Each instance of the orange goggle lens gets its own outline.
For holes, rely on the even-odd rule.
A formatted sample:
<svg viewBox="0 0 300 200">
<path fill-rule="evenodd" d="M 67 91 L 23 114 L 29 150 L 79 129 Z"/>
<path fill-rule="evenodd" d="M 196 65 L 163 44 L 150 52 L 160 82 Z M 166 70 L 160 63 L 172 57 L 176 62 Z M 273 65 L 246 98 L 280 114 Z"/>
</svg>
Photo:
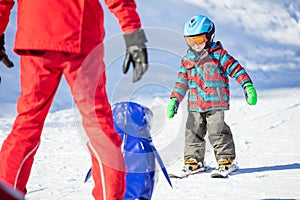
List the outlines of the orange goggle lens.
<svg viewBox="0 0 300 200">
<path fill-rule="evenodd" d="M 206 36 L 207 35 L 198 35 L 200 36 L 189 37 L 185 37 L 185 39 L 188 45 L 191 46 L 196 45 L 194 44 L 198 45 L 202 44 L 202 43 L 207 41 Z"/>
</svg>

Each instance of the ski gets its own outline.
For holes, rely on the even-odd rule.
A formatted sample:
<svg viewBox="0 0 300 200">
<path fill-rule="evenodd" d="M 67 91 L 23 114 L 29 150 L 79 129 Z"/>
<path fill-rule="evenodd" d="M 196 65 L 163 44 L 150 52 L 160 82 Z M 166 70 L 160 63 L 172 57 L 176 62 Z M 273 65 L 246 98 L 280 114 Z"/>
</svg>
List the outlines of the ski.
<svg viewBox="0 0 300 200">
<path fill-rule="evenodd" d="M 236 164 L 232 164 L 232 167 L 229 169 L 224 171 L 214 170 L 211 172 L 211 178 L 227 178 L 229 174 L 237 170 L 238 168 L 238 166 Z"/>
<path fill-rule="evenodd" d="M 171 178 L 175 178 L 180 179 L 185 178 L 191 175 L 194 175 L 199 173 L 204 172 L 210 169 L 210 167 L 206 166 L 204 167 L 203 167 L 193 171 L 190 171 L 186 172 L 182 171 L 179 173 L 170 173 L 169 176 Z"/>
<path fill-rule="evenodd" d="M 0 181 L 0 199 L 3 200 L 25 200 L 25 198 L 23 194 L 17 190 L 16 190 L 4 183 Z"/>
</svg>

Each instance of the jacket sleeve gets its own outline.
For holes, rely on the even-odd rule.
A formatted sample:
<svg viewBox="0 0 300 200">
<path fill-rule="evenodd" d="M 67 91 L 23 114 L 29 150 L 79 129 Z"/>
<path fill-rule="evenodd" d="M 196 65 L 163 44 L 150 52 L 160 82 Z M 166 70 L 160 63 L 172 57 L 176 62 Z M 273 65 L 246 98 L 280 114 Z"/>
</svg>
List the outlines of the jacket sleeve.
<svg viewBox="0 0 300 200">
<path fill-rule="evenodd" d="M 248 82 L 252 82 L 250 77 L 246 71 L 240 64 L 239 62 L 230 55 L 228 54 L 226 50 L 224 50 L 221 52 L 221 56 L 220 63 L 222 67 L 222 68 L 230 77 L 235 79 L 242 88 L 244 84 Z"/>
<path fill-rule="evenodd" d="M 105 0 L 105 2 L 108 8 L 115 16 L 117 18 L 121 28 L 124 33 L 131 33 L 135 31 L 136 30 L 141 28 L 141 24 L 139 16 L 137 12 L 136 11 L 136 5 L 134 1 L 135 0 Z"/>
<path fill-rule="evenodd" d="M 9 21 L 10 13 L 11 9 L 13 8 L 14 2 L 13 0 L 0 0 L 0 34 L 1 36 L 4 32 L 7 26 Z"/>
<path fill-rule="evenodd" d="M 178 73 L 177 79 L 175 83 L 175 87 L 173 89 L 171 93 L 170 98 L 174 98 L 175 97 L 181 102 L 183 99 L 188 89 L 188 78 L 187 71 L 182 65 Z"/>
</svg>

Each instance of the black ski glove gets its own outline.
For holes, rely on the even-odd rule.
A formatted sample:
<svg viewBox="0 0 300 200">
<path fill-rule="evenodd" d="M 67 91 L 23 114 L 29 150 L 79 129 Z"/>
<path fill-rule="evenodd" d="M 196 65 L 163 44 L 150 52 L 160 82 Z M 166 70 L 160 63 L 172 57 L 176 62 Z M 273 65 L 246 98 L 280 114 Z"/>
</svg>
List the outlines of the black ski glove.
<svg viewBox="0 0 300 200">
<path fill-rule="evenodd" d="M 140 80 L 142 76 L 146 71 L 148 67 L 148 60 L 147 49 L 145 43 L 147 40 L 145 36 L 144 31 L 140 29 L 131 34 L 124 34 L 124 37 L 126 45 L 126 54 L 125 59 L 123 65 L 123 72 L 125 75 L 128 71 L 131 63 L 132 61 L 133 67 L 133 82 Z"/>
<path fill-rule="evenodd" d="M 5 45 L 4 38 L 4 34 L 0 36 L 0 61 L 2 62 L 9 68 L 13 67 L 15 65 L 11 62 L 13 61 L 10 61 L 6 53 L 5 52 L 4 43 Z"/>
</svg>

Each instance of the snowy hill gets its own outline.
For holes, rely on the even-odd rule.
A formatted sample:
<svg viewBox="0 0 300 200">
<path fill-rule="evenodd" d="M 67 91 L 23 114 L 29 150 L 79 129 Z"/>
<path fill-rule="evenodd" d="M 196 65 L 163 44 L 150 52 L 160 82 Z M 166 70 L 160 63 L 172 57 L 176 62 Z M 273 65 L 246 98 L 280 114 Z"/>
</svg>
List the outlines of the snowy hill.
<svg viewBox="0 0 300 200">
<path fill-rule="evenodd" d="M 236 99 L 232 101 L 232 106 L 230 111 L 226 112 L 226 121 L 231 127 L 234 137 L 236 147 L 239 170 L 225 180 L 215 179 L 211 179 L 209 173 L 198 174 L 185 179 L 172 179 L 174 187 L 173 190 L 169 187 L 165 179 L 161 176 L 154 194 L 154 199 L 174 199 L 178 200 L 183 199 L 224 199 L 228 200 L 235 199 L 300 199 L 299 187 L 300 173 L 300 147 L 297 142 L 299 138 L 298 130 L 299 126 L 297 122 L 300 116 L 299 112 L 300 110 L 299 89 L 295 90 L 278 90 L 270 92 L 266 92 L 260 96 L 260 100 L 257 106 L 253 107 L 246 105 L 245 101 L 241 99 Z M 158 145 L 160 153 L 169 164 L 167 169 L 170 171 L 175 170 L 181 167 L 183 162 L 182 156 L 183 144 L 183 130 L 176 132 L 176 126 L 185 124 L 184 118 L 178 116 L 173 120 L 166 120 L 170 129 L 161 131 L 163 133 L 154 138 Z M 206 160 L 206 164 L 212 167 L 217 167 L 211 146 L 207 143 Z M 277 93 L 281 94 L 279 97 Z"/>
<path fill-rule="evenodd" d="M 120 73 L 124 54 L 124 45 L 116 19 L 105 9 L 106 40 L 107 86 L 111 103 L 123 100 L 132 100 L 148 106 L 154 113 L 154 120 L 151 133 L 155 144 L 169 171 L 182 168 L 183 138 L 186 115 L 186 104 L 181 104 L 178 115 L 169 121 L 165 115 L 169 92 L 174 83 L 180 60 L 186 49 L 182 36 L 183 25 L 193 14 L 206 14 L 216 23 L 216 40 L 221 40 L 224 46 L 247 70 L 251 76 L 258 91 L 259 98 L 256 106 L 251 107 L 246 104 L 241 88 L 231 79 L 231 111 L 226 112 L 226 121 L 231 127 L 235 141 L 237 153 L 237 159 L 240 169 L 226 180 L 211 179 L 208 172 L 180 180 L 172 180 L 174 188 L 170 188 L 161 173 L 153 196 L 153 200 L 171 199 L 300 199 L 300 148 L 299 144 L 300 94 L 300 1 L 294 0 L 237 1 L 233 0 L 185 0 L 143 1 L 137 0 L 137 5 L 148 39 L 150 67 L 145 77 L 137 84 L 131 84 L 132 73 L 124 76 Z M 63 80 L 45 124 L 40 148 L 35 158 L 35 162 L 29 182 L 27 200 L 48 199 L 91 199 L 92 180 L 83 184 L 84 176 L 91 165 L 89 155 L 82 143 L 82 133 L 75 124 L 73 104 L 67 84 Z M 0 65 L 0 75 L 2 79 L 0 86 L 0 145 L 10 131 L 15 115 L 15 103 L 19 93 L 19 59 L 12 51 L 13 41 L 16 28 L 16 13 L 14 8 L 6 34 L 7 44 L 6 49 L 16 65 L 12 70 Z M 207 145 L 206 163 L 212 167 L 216 167 L 212 149 Z"/>
<path fill-rule="evenodd" d="M 300 117 L 300 89 L 284 90 L 268 91 L 261 94 L 258 105 L 254 107 L 249 107 L 243 99 L 234 99 L 230 111 L 226 112 L 226 121 L 231 127 L 235 140 L 239 170 L 226 179 L 211 179 L 208 173 L 198 174 L 185 179 L 172 179 L 173 189 L 171 189 L 161 172 L 153 196 L 152 200 L 180 200 L 207 199 L 211 200 L 220 199 L 228 200 L 235 199 L 300 199 L 300 148 L 299 144 L 300 136 L 298 132 L 300 126 L 298 122 Z M 91 165 L 89 155 L 81 140 L 83 134 L 76 127 L 74 120 L 74 110 L 70 109 L 48 114 L 39 151 L 37 153 L 28 186 L 27 200 L 54 200 L 58 199 L 69 200 L 93 199 L 91 195 L 93 184 L 92 180 L 83 183 L 86 174 Z M 151 131 L 154 143 L 163 159 L 168 171 L 181 169 L 182 165 L 183 143 L 183 129 L 185 125 L 186 113 L 185 104 L 181 105 L 177 116 L 169 121 L 164 114 L 167 99 L 158 98 L 138 100 L 153 110 L 154 114 L 153 126 Z M 9 118 L 1 118 L 0 144 L 9 132 L 13 119 Z M 212 149 L 208 144 L 205 162 L 211 167 L 216 167 Z"/>
</svg>

